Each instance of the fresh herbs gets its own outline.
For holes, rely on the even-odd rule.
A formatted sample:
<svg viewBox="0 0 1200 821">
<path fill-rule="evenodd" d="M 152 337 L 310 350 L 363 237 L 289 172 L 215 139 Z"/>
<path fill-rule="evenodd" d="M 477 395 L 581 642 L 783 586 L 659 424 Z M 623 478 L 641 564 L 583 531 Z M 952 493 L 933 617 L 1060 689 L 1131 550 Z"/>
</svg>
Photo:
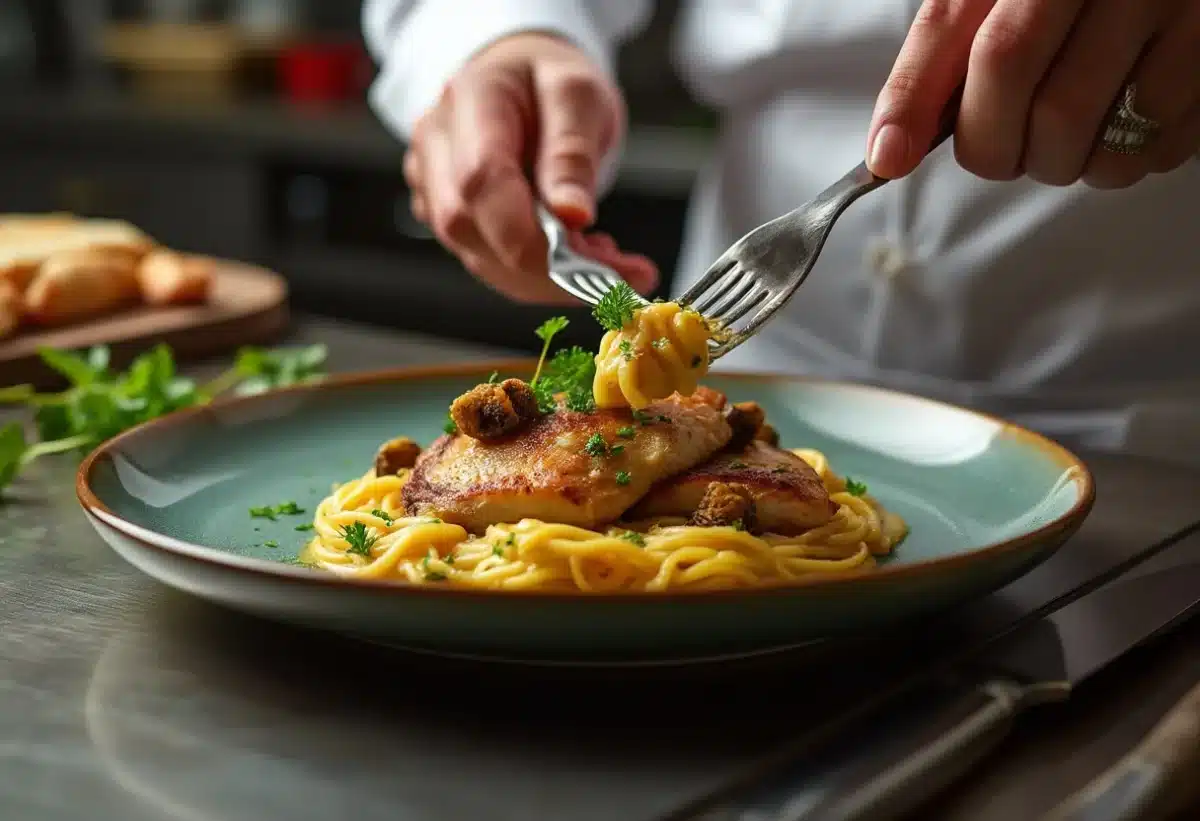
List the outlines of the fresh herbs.
<svg viewBox="0 0 1200 821">
<path fill-rule="evenodd" d="M 394 522 L 393 518 L 384 510 L 377 508 L 371 511 L 371 515 L 384 521 L 389 526 Z"/>
<path fill-rule="evenodd" d="M 637 355 L 634 349 L 633 344 L 630 340 L 621 340 L 618 345 L 618 349 L 625 361 L 632 361 Z"/>
<path fill-rule="evenodd" d="M 378 537 L 369 531 L 366 525 L 359 520 L 349 525 L 344 526 L 338 534 L 348 543 L 348 552 L 370 558 L 372 548 Z"/>
<path fill-rule="evenodd" d="M 443 427 L 444 433 L 451 435 L 456 434 L 459 430 L 448 410 Z"/>
<path fill-rule="evenodd" d="M 277 541 L 272 539 L 273 540 L 266 540 L 263 545 L 268 548 L 278 548 L 279 544 Z"/>
<path fill-rule="evenodd" d="M 300 515 L 306 512 L 304 508 L 299 507 L 294 501 L 286 501 L 273 506 L 270 505 L 249 508 L 249 513 L 252 518 L 264 518 L 272 521 L 276 521 L 278 516 L 285 515 Z"/>
<path fill-rule="evenodd" d="M 540 376 L 552 339 L 569 325 L 569 320 L 561 315 L 547 319 L 535 331 L 536 336 L 543 341 L 543 345 L 536 370 L 531 384 L 536 385 Z"/>
<path fill-rule="evenodd" d="M 670 340 L 666 337 L 661 337 L 655 340 L 650 344 L 657 350 L 664 350 L 669 346 Z"/>
<path fill-rule="evenodd" d="M 619 331 L 632 320 L 635 314 L 642 307 L 642 300 L 628 283 L 620 282 L 607 291 L 593 310 L 593 316 L 602 327 L 610 331 Z"/>
<path fill-rule="evenodd" d="M 668 416 L 661 414 L 652 414 L 636 409 L 632 409 L 631 414 L 635 422 L 643 426 L 648 426 L 656 422 L 668 423 L 672 420 Z"/>
<path fill-rule="evenodd" d="M 546 364 L 543 371 L 532 385 L 540 410 L 545 413 L 554 412 L 557 408 L 556 396 L 565 393 L 565 404 L 570 411 L 591 412 L 595 407 L 592 392 L 592 385 L 595 375 L 595 360 L 593 354 L 577 346 L 558 351 Z"/>
<path fill-rule="evenodd" d="M 744 531 L 745 527 L 743 519 L 740 518 L 735 520 L 731 524 L 732 528 L 737 531 Z"/>
<path fill-rule="evenodd" d="M 608 455 L 609 451 L 609 446 L 601 433 L 597 432 L 592 434 L 587 441 L 584 447 L 585 452 L 594 457 L 603 457 Z"/>
<path fill-rule="evenodd" d="M 446 574 L 429 568 L 431 555 L 426 555 L 422 561 L 422 571 L 427 581 L 443 581 L 447 578 Z"/>
<path fill-rule="evenodd" d="M 846 491 L 853 496 L 860 497 L 866 495 L 868 489 L 866 484 L 855 480 L 847 476 L 845 479 Z"/>
<path fill-rule="evenodd" d="M 617 471 L 615 478 L 616 484 L 620 486 L 626 486 L 630 484 L 631 480 L 631 474 L 627 471 Z"/>
<path fill-rule="evenodd" d="M 622 438 L 631 439 L 635 437 L 635 429 L 631 426 L 625 426 L 617 429 L 617 435 Z"/>
<path fill-rule="evenodd" d="M 635 531 L 626 531 L 618 537 L 640 547 L 646 547 L 646 542 L 644 537 L 642 534 Z"/>
<path fill-rule="evenodd" d="M 203 386 L 177 374 L 173 353 L 167 345 L 161 344 L 137 357 L 124 372 L 112 370 L 109 348 L 100 345 L 80 352 L 41 347 L 38 352 L 43 362 L 67 380 L 69 386 L 61 392 L 39 393 L 28 384 L 0 388 L 0 402 L 25 404 L 31 408 L 39 442 L 27 443 L 24 426 L 17 421 L 0 428 L 0 489 L 7 485 L 32 461 L 51 454 L 88 449 L 140 423 L 186 408 L 208 403 L 216 396 L 230 391 L 242 395 L 321 379 L 326 353 L 324 346 L 273 350 L 242 348 L 230 370 Z"/>
<path fill-rule="evenodd" d="M 296 525 L 294 528 L 295 531 L 301 532 L 305 532 L 314 530 L 314 525 L 311 523 L 303 523 L 305 524 Z"/>
</svg>

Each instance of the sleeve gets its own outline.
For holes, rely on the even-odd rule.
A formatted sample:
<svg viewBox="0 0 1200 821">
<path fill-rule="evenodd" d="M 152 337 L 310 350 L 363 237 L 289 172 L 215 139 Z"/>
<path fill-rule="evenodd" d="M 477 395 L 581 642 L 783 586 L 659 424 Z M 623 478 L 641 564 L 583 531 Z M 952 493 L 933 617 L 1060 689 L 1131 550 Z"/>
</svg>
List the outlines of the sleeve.
<svg viewBox="0 0 1200 821">
<path fill-rule="evenodd" d="M 653 9 L 653 0 L 471 0 L 365 0 L 363 7 L 363 28 L 367 47 L 381 68 L 369 92 L 369 103 L 386 126 L 400 137 L 407 139 L 420 116 L 436 102 L 444 85 L 475 53 L 506 35 L 537 30 L 557 34 L 575 43 L 611 76 L 614 72 L 613 55 L 616 45 L 645 26 Z"/>
</svg>

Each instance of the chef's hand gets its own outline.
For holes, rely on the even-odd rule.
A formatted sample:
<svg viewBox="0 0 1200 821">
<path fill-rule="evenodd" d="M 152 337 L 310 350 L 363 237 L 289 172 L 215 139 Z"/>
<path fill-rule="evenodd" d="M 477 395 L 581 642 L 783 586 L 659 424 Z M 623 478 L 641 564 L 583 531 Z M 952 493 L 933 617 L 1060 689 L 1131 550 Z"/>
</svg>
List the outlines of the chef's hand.
<svg viewBox="0 0 1200 821">
<path fill-rule="evenodd" d="M 538 33 L 506 37 L 479 53 L 448 83 L 438 103 L 417 122 L 402 168 L 412 192 L 411 211 L 481 280 L 516 301 L 565 304 L 574 301 L 547 278 L 547 243 L 535 216 L 535 199 L 540 197 L 568 228 L 574 248 L 615 268 L 640 292 L 649 292 L 657 284 L 657 268 L 645 257 L 623 253 L 609 235 L 581 233 L 595 220 L 597 170 L 603 156 L 619 139 L 626 122 L 621 94 L 584 53 L 563 40 Z M 532 182 L 525 169 L 532 168 Z"/>
<path fill-rule="evenodd" d="M 1200 151 L 1200 0 L 925 0 L 877 103 L 868 141 L 868 164 L 876 175 L 891 178 L 906 175 L 917 166 L 936 132 L 939 112 L 965 77 L 965 89 L 954 139 L 957 159 L 964 168 L 985 179 L 1007 180 L 1026 175 L 1050 185 L 1069 185 L 1081 179 L 1096 188 L 1126 188 L 1149 174 L 1174 170 Z M 1139 156 L 1110 153 L 1099 144 L 1114 104 L 1130 81 L 1136 83 L 1135 112 L 1158 122 L 1162 129 Z"/>
</svg>

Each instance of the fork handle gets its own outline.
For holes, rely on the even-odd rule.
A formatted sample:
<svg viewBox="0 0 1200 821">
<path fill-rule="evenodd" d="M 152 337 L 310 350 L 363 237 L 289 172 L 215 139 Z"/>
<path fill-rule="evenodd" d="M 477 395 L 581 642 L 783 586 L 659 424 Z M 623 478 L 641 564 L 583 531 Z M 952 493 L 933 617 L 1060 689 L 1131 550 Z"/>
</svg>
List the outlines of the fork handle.
<svg viewBox="0 0 1200 821">
<path fill-rule="evenodd" d="M 955 132 L 965 86 L 960 85 L 951 96 L 940 116 L 938 130 L 926 154 L 930 153 L 949 139 Z"/>
</svg>

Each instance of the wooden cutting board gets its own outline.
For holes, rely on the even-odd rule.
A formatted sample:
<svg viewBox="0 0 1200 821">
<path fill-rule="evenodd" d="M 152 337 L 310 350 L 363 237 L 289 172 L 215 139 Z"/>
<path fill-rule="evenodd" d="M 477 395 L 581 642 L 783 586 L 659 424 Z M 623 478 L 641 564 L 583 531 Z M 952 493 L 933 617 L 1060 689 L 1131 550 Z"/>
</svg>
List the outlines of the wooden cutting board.
<svg viewBox="0 0 1200 821">
<path fill-rule="evenodd" d="M 170 345 L 179 361 L 223 354 L 244 345 L 269 343 L 278 337 L 288 325 L 287 285 L 282 276 L 262 268 L 239 262 L 218 260 L 210 300 L 203 305 L 161 308 L 139 307 L 63 328 L 27 330 L 0 341 L 0 387 L 30 382 L 40 389 L 50 389 L 62 385 L 62 379 L 43 364 L 36 351 L 42 346 L 76 350 L 95 345 L 110 345 L 114 366 L 122 367 L 136 355 L 162 341 Z"/>
</svg>

